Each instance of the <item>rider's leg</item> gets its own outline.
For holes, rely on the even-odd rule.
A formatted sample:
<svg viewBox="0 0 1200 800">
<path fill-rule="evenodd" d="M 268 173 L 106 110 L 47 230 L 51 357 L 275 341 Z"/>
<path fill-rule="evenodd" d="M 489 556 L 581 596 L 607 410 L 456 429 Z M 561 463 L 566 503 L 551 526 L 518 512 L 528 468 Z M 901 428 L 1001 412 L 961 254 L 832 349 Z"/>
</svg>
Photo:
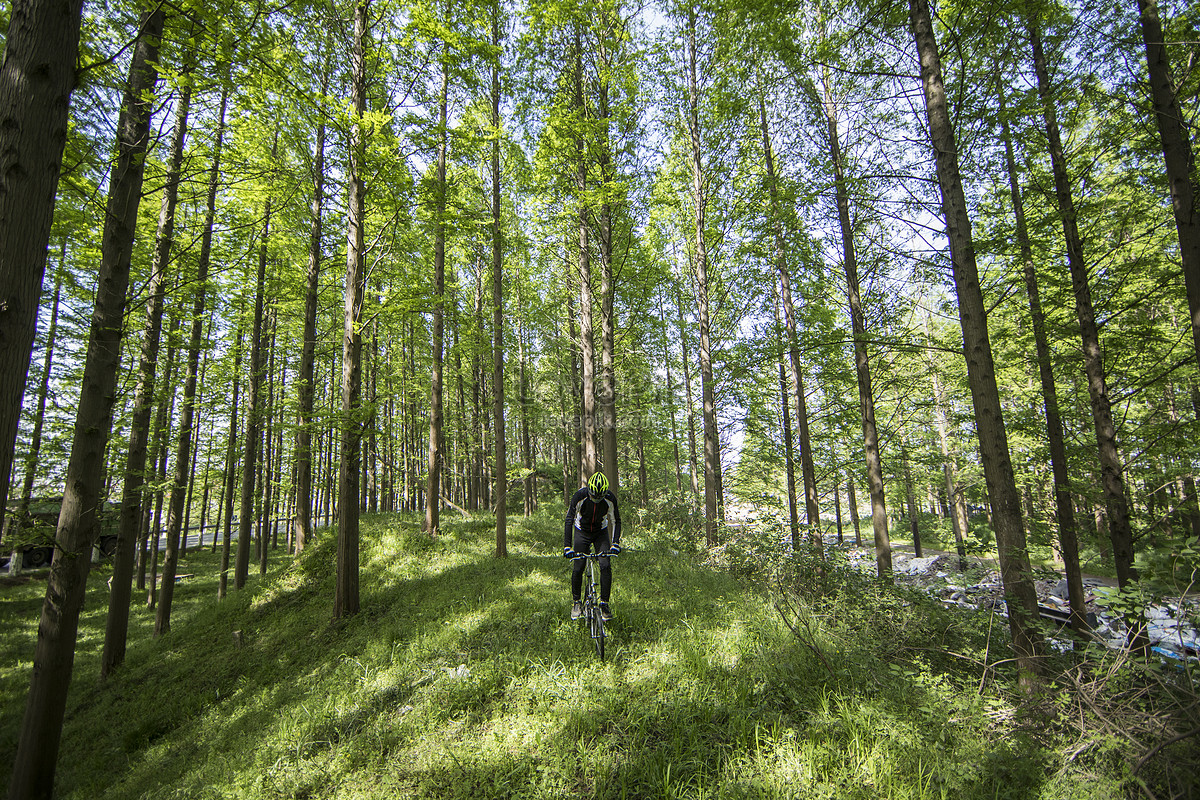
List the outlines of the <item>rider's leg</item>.
<svg viewBox="0 0 1200 800">
<path fill-rule="evenodd" d="M 577 559 L 572 562 L 571 588 L 573 601 L 581 600 L 583 578 L 586 561 L 582 559 Z M 572 547 L 579 554 L 590 552 L 591 542 L 585 538 L 579 530 L 575 530 Z"/>
<path fill-rule="evenodd" d="M 606 556 L 597 559 L 600 571 L 600 600 L 605 603 L 609 602 L 612 580 L 610 558 Z M 595 543 L 596 553 L 606 553 L 610 547 L 609 534 L 605 531 L 598 536 Z"/>
</svg>

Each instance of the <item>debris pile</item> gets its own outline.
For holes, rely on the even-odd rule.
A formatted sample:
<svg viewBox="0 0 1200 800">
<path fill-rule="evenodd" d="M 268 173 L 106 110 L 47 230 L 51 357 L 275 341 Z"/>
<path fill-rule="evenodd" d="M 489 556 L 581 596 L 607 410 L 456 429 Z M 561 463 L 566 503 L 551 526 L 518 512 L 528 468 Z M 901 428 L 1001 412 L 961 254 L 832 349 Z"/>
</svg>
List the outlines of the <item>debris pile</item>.
<svg viewBox="0 0 1200 800">
<path fill-rule="evenodd" d="M 971 556 L 961 559 L 955 553 L 943 553 L 917 558 L 903 552 L 893 552 L 893 570 L 898 580 L 923 590 L 947 605 L 972 609 L 995 611 L 1006 614 L 1001 577 L 996 565 Z M 1200 656 L 1200 633 L 1197 622 L 1200 618 L 1200 598 L 1191 597 L 1147 605 L 1144 613 L 1146 634 L 1155 652 L 1171 659 L 1197 661 Z M 1115 582 L 1091 577 L 1084 577 L 1086 618 L 1095 636 L 1110 647 L 1121 648 L 1128 644 L 1129 632 L 1124 620 L 1104 605 L 1105 594 L 1115 592 Z M 1067 581 L 1057 573 L 1047 571 L 1036 576 L 1034 584 L 1043 618 L 1064 625 L 1070 620 Z M 873 549 L 842 545 L 841 549 L 850 565 L 865 571 L 875 571 L 875 559 Z M 835 541 L 828 541 L 826 546 L 839 547 Z"/>
</svg>

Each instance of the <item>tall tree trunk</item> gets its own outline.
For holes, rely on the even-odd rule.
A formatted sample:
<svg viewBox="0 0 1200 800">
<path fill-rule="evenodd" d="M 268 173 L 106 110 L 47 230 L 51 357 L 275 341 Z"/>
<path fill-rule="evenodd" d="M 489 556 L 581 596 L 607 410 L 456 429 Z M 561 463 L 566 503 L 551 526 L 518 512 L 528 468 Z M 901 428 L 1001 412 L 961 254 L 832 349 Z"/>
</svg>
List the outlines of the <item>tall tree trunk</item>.
<svg viewBox="0 0 1200 800">
<path fill-rule="evenodd" d="M 262 236 L 259 247 L 255 294 L 255 314 L 251 340 L 249 398 L 244 446 L 242 485 L 239 518 L 239 530 L 234 572 L 234 587 L 238 590 L 243 588 L 248 577 L 252 532 L 256 518 L 255 510 L 259 487 L 257 482 L 265 401 L 264 395 L 265 371 L 263 347 L 264 329 L 264 300 L 268 247 L 272 210 L 272 197 L 269 190 L 264 205 Z M 272 148 L 271 162 L 274 166 L 278 142 L 278 128 Z"/>
<path fill-rule="evenodd" d="M 1082 575 L 1079 560 L 1077 530 L 1069 480 L 1065 436 L 1051 362 L 1051 356 L 1035 266 L 1026 221 L 1005 99 L 1005 90 L 997 67 L 995 77 L 998 96 L 1001 131 L 1014 214 L 1015 230 L 1021 254 L 1026 289 L 1028 297 L 1046 420 L 1060 547 L 1067 579 L 1072 628 L 1080 632 L 1088 629 Z M 955 523 L 959 526 L 958 507 L 956 503 Z"/>
<path fill-rule="evenodd" d="M 691 163 L 694 205 L 695 271 L 700 338 L 700 354 L 704 435 L 706 542 L 710 547 L 717 544 L 718 506 L 720 462 L 720 452 L 715 410 L 714 381 L 711 359 L 708 263 L 705 236 L 705 213 L 706 207 L 698 111 L 698 96 L 696 54 L 696 11 L 690 8 L 688 22 L 688 67 L 689 129 L 691 144 Z"/>
<path fill-rule="evenodd" d="M 203 478 L 200 506 L 200 515 L 198 523 L 198 534 L 197 549 L 202 549 L 204 545 L 204 532 L 207 526 L 210 509 L 211 489 L 211 471 L 213 440 L 213 435 L 210 429 L 208 438 L 204 448 L 205 454 L 205 461 L 202 474 Z M 202 375 L 201 384 L 204 380 Z"/>
<path fill-rule="evenodd" d="M 583 480 L 588 480 L 599 468 L 599 459 L 596 446 L 596 407 L 595 352 L 593 330 L 593 305 L 589 234 L 590 209 L 587 199 L 587 146 L 582 135 L 577 134 L 575 140 L 577 164 L 576 188 L 578 193 L 578 227 L 579 231 L 578 272 L 580 287 L 579 321 L 580 327 L 582 430 L 583 453 L 582 464 Z M 583 94 L 582 36 L 576 28 L 575 39 L 574 108 L 582 123 L 588 116 Z"/>
<path fill-rule="evenodd" d="M 30 0 L 8 5 L 11 11 L 0 70 L 0 243 L 0 372 L 0 519 L 7 507 L 12 461 L 36 327 L 63 151 L 67 135 L 69 98 L 75 86 L 82 7 L 82 0 Z"/>
<path fill-rule="evenodd" d="M 17 525 L 27 524 L 41 448 L 46 406 L 53 363 L 58 324 L 58 317 L 62 282 L 66 269 L 65 263 L 67 242 L 65 236 L 61 247 L 59 264 L 55 272 L 55 279 L 50 320 L 46 335 L 46 347 L 38 389 L 34 427 L 31 435 L 30 448 L 26 456 L 23 485 L 17 512 L 13 521 Z M 14 560 L 19 556 L 14 555 Z"/>
<path fill-rule="evenodd" d="M 844 537 L 842 518 L 840 490 L 840 483 L 835 480 L 834 485 L 835 515 L 837 534 L 837 541 L 839 545 L 843 543 Z"/>
<path fill-rule="evenodd" d="M 759 105 L 761 130 L 771 208 L 775 262 L 780 284 L 780 303 L 784 319 L 790 378 L 795 391 L 796 412 L 807 522 L 810 544 L 819 551 L 823 551 L 814 463 L 812 457 L 811 438 L 802 372 L 799 359 L 799 342 L 791 293 L 791 282 L 787 265 L 782 216 L 777 185 L 773 152 L 765 110 L 765 101 L 760 94 Z M 792 514 L 792 542 L 794 548 L 798 546 L 798 528 L 794 508 Z M 789 499 L 794 505 L 792 468 L 789 462 Z"/>
<path fill-rule="evenodd" d="M 641 504 L 642 508 L 647 508 L 649 504 L 648 497 L 648 478 L 645 448 L 645 428 L 642 421 L 643 417 L 639 414 L 638 419 L 638 437 L 637 450 L 639 461 L 639 480 L 641 492 Z"/>
<path fill-rule="evenodd" d="M 325 446 L 323 456 L 325 464 L 324 476 L 323 509 L 326 527 L 332 525 L 336 514 L 335 494 L 338 490 L 338 477 L 334 465 L 334 455 L 336 448 L 336 437 L 338 430 L 336 419 L 341 400 L 341 377 L 338 372 L 338 362 L 331 360 L 330 369 L 329 404 L 327 417 L 328 421 L 325 433 Z M 410 508 L 416 509 L 415 502 Z"/>
<path fill-rule="evenodd" d="M 905 483 L 907 506 L 907 513 L 909 518 L 910 530 L 914 545 L 915 557 L 919 558 L 923 557 L 923 550 L 920 535 L 919 520 L 914 487 L 910 464 L 908 457 L 907 448 L 902 446 L 901 452 L 903 475 Z"/>
<path fill-rule="evenodd" d="M 671 360 L 668 342 L 668 331 L 661 295 L 658 300 L 658 307 L 660 323 L 662 330 L 662 341 L 667 392 L 666 396 L 667 414 L 670 422 L 675 471 L 675 478 L 676 490 L 681 501 L 683 496 L 682 471 L 677 424 L 675 409 L 675 389 L 672 378 L 670 364 Z M 794 496 L 794 482 L 791 491 Z"/>
<path fill-rule="evenodd" d="M 451 499 L 465 507 L 467 464 L 467 454 L 469 450 L 467 439 L 466 422 L 467 418 L 462 359 L 462 344 L 460 336 L 463 327 L 457 292 L 453 307 L 452 321 L 454 338 L 451 348 L 455 362 L 454 369 L 456 402 L 458 411 L 457 420 L 458 424 L 454 427 L 453 472 L 451 491 L 447 493 Z"/>
<path fill-rule="evenodd" d="M 1184 458 L 1181 467 L 1181 473 L 1177 481 L 1178 490 L 1181 498 L 1181 505 L 1188 523 L 1188 529 L 1190 537 L 1200 537 L 1200 504 L 1198 504 L 1196 480 L 1189 460 Z M 1173 384 L 1169 380 L 1164 387 L 1169 419 L 1174 425 L 1178 425 L 1180 421 Z"/>
<path fill-rule="evenodd" d="M 854 353 L 869 493 L 872 506 L 872 522 L 878 575 L 883 578 L 892 574 L 892 553 L 887 521 L 883 472 L 876 421 L 872 384 L 857 266 L 856 250 L 849 210 L 849 197 L 841 150 L 835 102 L 827 73 L 823 78 L 823 104 L 826 117 L 831 164 L 834 171 L 836 201 L 842 238 L 843 264 L 846 277 L 848 303 L 850 308 L 854 343 Z"/>
<path fill-rule="evenodd" d="M 597 165 L 603 188 L 603 197 L 599 209 L 600 302 L 601 306 L 601 360 L 597 396 L 601 434 L 603 469 L 610 483 L 610 490 L 617 494 L 619 487 L 616 393 L 614 356 L 616 319 L 614 304 L 615 294 L 612 187 L 615 183 L 612 164 L 610 127 L 611 123 L 609 73 L 612 54 L 601 35 L 599 51 L 601 65 L 598 76 L 598 122 L 602 127 L 598 142 Z M 602 23 L 607 29 L 612 23 L 608 4 L 602 3 L 599 7 Z"/>
<path fill-rule="evenodd" d="M 163 564 L 161 588 L 154 629 L 156 637 L 168 633 L 180 542 L 181 528 L 188 477 L 191 471 L 192 440 L 201 349 L 203 345 L 208 277 L 216 210 L 216 197 L 220 179 L 220 161 L 223 142 L 227 94 L 223 88 L 219 112 L 207 193 L 205 225 L 200 246 L 192 311 L 192 324 L 183 396 L 179 438 L 168 518 L 167 549 Z M 185 93 L 178 119 L 179 137 L 186 128 L 187 108 L 191 86 L 190 81 L 185 88 Z M 185 526 L 181 532 L 186 541 Z"/>
<path fill-rule="evenodd" d="M 978 276 L 970 221 L 958 166 L 957 147 L 942 79 L 942 71 L 927 0 L 909 0 L 910 20 L 920 63 L 920 72 L 947 231 L 968 372 L 984 473 L 993 512 L 997 546 L 1013 644 L 1022 685 L 1031 686 L 1037 673 L 1042 640 L 1036 628 L 1038 613 L 1021 518 L 1020 500 L 1015 484 L 987 327 L 986 311 Z"/>
<path fill-rule="evenodd" d="M 167 348 L 163 387 L 156 412 L 153 451 L 153 488 L 147 495 L 147 528 L 146 535 L 150 541 L 149 563 L 150 581 L 146 598 L 146 607 L 154 610 L 157 600 L 159 552 L 162 535 L 162 513 L 167 466 L 174 419 L 175 395 L 164 387 L 172 387 L 178 349 L 177 343 L 180 321 L 178 313 L 172 308 L 170 325 L 167 337 Z"/>
<path fill-rule="evenodd" d="M 169 449 L 171 394 L 165 391 L 158 391 L 158 399 L 150 401 L 155 404 L 151 435 L 147 476 L 152 486 L 161 486 L 165 472 L 166 454 Z M 138 523 L 137 539 L 138 543 L 137 586 L 139 591 L 145 590 L 150 557 L 149 549 L 155 505 L 161 498 L 161 492 L 149 487 L 144 493 L 141 501 L 142 515 Z M 177 314 L 172 310 L 169 328 L 166 336 L 167 350 L 165 359 L 163 385 L 170 386 L 173 381 L 176 351 L 174 341 L 178 331 L 179 322 Z M 153 555 L 155 574 L 157 569 L 157 539 L 154 540 L 155 549 Z M 147 605 L 154 596 L 153 589 L 148 595 Z"/>
<path fill-rule="evenodd" d="M 233 375 L 231 394 L 223 494 L 224 518 L 222 532 L 222 550 L 218 592 L 218 599 L 225 598 L 227 591 L 232 532 L 232 524 L 234 504 L 234 493 L 237 487 L 237 446 L 238 408 L 241 380 L 240 372 L 241 366 L 243 334 L 242 314 L 239 308 L 236 339 L 233 345 L 234 352 Z"/>
<path fill-rule="evenodd" d="M 927 351 L 931 369 L 933 396 L 940 449 L 943 463 L 943 476 L 950 513 L 960 568 L 965 568 L 966 551 L 965 546 L 965 538 L 968 528 L 965 505 L 957 483 L 955 459 L 949 445 L 949 417 L 946 400 L 937 370 L 934 368 L 932 350 Z M 929 323 L 927 318 L 927 334 L 929 331 Z"/>
<path fill-rule="evenodd" d="M 1146 49 L 1151 96 L 1163 151 L 1170 196 L 1180 244 L 1180 256 L 1188 301 L 1195 354 L 1200 362 L 1200 212 L 1195 204 L 1200 190 L 1197 185 L 1196 167 L 1191 142 L 1194 133 L 1189 131 L 1176 94 L 1176 86 L 1165 44 L 1157 0 L 1137 0 L 1141 28 Z"/>
<path fill-rule="evenodd" d="M 304 551 L 312 535 L 312 489 L 313 481 L 312 458 L 312 435 L 314 396 L 314 368 L 316 337 L 316 322 L 322 254 L 322 234 L 325 170 L 324 166 L 326 129 L 323 116 L 317 124 L 313 168 L 313 198 L 310 209 L 309 259 L 306 275 L 305 310 L 302 349 L 297 386 L 298 420 L 295 450 L 296 476 L 296 514 L 294 524 L 296 552 Z M 326 73 L 322 85 L 323 91 L 327 90 L 328 78 Z"/>
<path fill-rule="evenodd" d="M 518 317 L 519 377 L 519 386 L 521 409 L 520 427 L 521 431 L 521 450 L 526 476 L 523 481 L 524 495 L 524 515 L 531 516 L 535 510 L 536 475 L 534 471 L 534 465 L 529 422 L 530 413 L 529 392 L 526 361 L 524 317 L 522 312 Z M 525 307 L 519 294 L 518 294 L 518 307 Z"/>
<path fill-rule="evenodd" d="M 277 310 L 273 306 L 268 313 L 270 332 L 267 369 L 267 396 L 264 432 L 264 454 L 262 459 L 260 484 L 263 489 L 262 512 L 259 518 L 259 546 L 257 554 L 259 559 L 259 574 L 265 576 L 268 566 L 269 541 L 273 538 L 276 520 L 274 512 L 276 502 L 275 483 L 272 476 L 273 467 L 278 450 L 273 441 L 277 426 L 275 415 L 275 360 L 277 336 Z"/>
<path fill-rule="evenodd" d="M 175 215 L 186 125 L 186 103 L 182 98 L 177 111 L 167 178 L 159 217 L 155 251 L 147 292 L 148 297 L 146 332 L 142 342 L 123 486 L 117 546 L 114 563 L 100 676 L 102 680 L 123 662 L 126 648 L 135 554 L 142 512 L 141 503 L 143 492 L 150 418 L 154 403 L 153 399 L 165 290 L 166 271 L 174 238 Z M 184 87 L 184 95 L 190 103 L 190 83 Z"/>
<path fill-rule="evenodd" d="M 576 487 L 586 484 L 584 464 L 583 423 L 582 399 L 583 393 L 581 357 L 582 345 L 576 344 L 582 341 L 581 334 L 577 333 L 574 296 L 568 292 L 566 309 L 570 344 L 571 366 L 571 385 L 570 430 L 573 447 L 574 462 L 572 466 L 576 473 Z M 567 502 L 573 492 L 567 492 Z"/>
<path fill-rule="evenodd" d="M 441 503 L 440 481 L 443 457 L 442 446 L 443 411 L 443 328 L 445 280 L 445 217 L 447 188 L 446 179 L 446 159 L 448 143 L 447 106 L 449 70 L 445 48 L 443 44 L 441 85 L 439 113 L 436 202 L 434 224 L 434 297 L 432 328 L 432 368 L 430 398 L 430 416 L 425 524 L 425 529 L 431 536 L 439 533 L 439 511 Z"/>
<path fill-rule="evenodd" d="M 366 28 L 369 0 L 360 0 L 355 7 L 353 50 L 352 101 L 354 112 L 349 145 L 347 262 L 345 277 L 341 421 L 342 441 L 339 466 L 337 562 L 334 617 L 340 619 L 357 614 L 359 610 L 359 530 L 358 481 L 361 439 L 360 408 L 361 358 L 361 323 L 365 290 L 364 237 L 366 188 L 363 176 L 365 149 L 362 120 L 365 113 L 367 84 L 365 50 Z M 430 447 L 431 495 L 437 491 L 436 432 L 431 424 Z M 436 498 L 431 500 L 432 520 L 427 517 L 430 532 L 436 532 Z M 445 79 L 443 75 L 442 127 L 445 123 Z M 439 305 L 442 290 L 440 279 L 436 289 Z M 444 167 L 443 152 L 439 157 L 439 173 Z M 437 348 L 440 361 L 440 344 L 438 340 Z M 435 370 L 435 381 L 441 379 Z M 440 310 L 435 318 L 440 322 Z"/>
<path fill-rule="evenodd" d="M 483 379 L 482 372 L 484 368 L 482 361 L 485 331 L 483 320 L 483 286 L 485 265 L 481 257 L 478 263 L 474 301 L 475 332 L 472 350 L 471 413 L 470 494 L 468 500 L 468 510 L 479 511 L 481 492 L 480 482 L 482 475 L 482 440 L 481 433 L 483 408 L 481 391 Z"/>
<path fill-rule="evenodd" d="M 852 476 L 847 482 L 847 501 L 850 514 L 855 533 L 855 547 L 862 547 L 861 532 L 861 527 L 858 509 L 855 487 Z"/>
<path fill-rule="evenodd" d="M 675 297 L 683 366 L 685 395 L 687 400 L 689 446 L 689 464 L 693 504 L 693 508 L 698 507 L 700 494 L 698 479 L 699 468 L 697 457 L 696 428 L 694 397 L 692 386 L 692 376 L 687 331 L 684 321 L 682 293 L 677 282 L 674 282 L 676 297 Z"/>
<path fill-rule="evenodd" d="M 778 366 L 783 439 L 789 521 L 790 539 L 793 552 L 799 548 L 798 501 L 795 482 L 794 455 L 794 447 L 790 408 L 792 396 L 789 390 L 788 378 L 782 351 L 781 355 Z M 781 318 L 782 314 L 777 299 L 776 304 L 776 326 L 783 352 L 789 348 Z"/>
<path fill-rule="evenodd" d="M 372 322 L 372 337 L 369 358 L 370 372 L 368 386 L 368 398 L 369 418 L 367 422 L 367 461 L 366 465 L 367 479 L 367 510 L 372 513 L 379 511 L 378 456 L 377 431 L 378 433 L 377 388 L 379 365 L 378 332 L 378 319 Z M 374 290 L 375 303 L 378 304 L 380 294 L 376 283 Z"/>
<path fill-rule="evenodd" d="M 1051 82 L 1042 45 L 1040 26 L 1037 16 L 1031 16 L 1028 21 L 1039 94 L 1042 101 L 1057 198 L 1062 224 L 1082 343 L 1084 370 L 1086 374 L 1101 468 L 1101 478 L 1109 513 L 1109 528 L 1118 580 L 1121 587 L 1137 579 L 1137 571 L 1133 564 L 1133 538 L 1122 467 L 1116 441 L 1116 430 L 1112 415 L 1102 354 L 1088 280 L 1088 271 L 1079 234 L 1069 175 L 1060 136 Z"/>
<path fill-rule="evenodd" d="M 95 299 L 74 432 L 57 529 L 55 551 L 40 619 L 31 680 L 9 790 L 11 800 L 51 797 L 66 702 L 72 673 L 80 612 L 83 604 L 105 474 L 104 455 L 111 429 L 133 243 L 141 194 L 164 13 L 160 5 L 143 15 L 141 28 L 134 47 L 117 126 L 116 158 L 110 178 Z M 1 76 L 3 80 L 2 131 L 7 139 L 12 81 L 19 79 L 10 69 L 21 67 L 21 38 L 15 44 L 10 37 Z M 26 241 L 26 235 L 2 225 L 4 252 L 24 250 L 12 243 Z M 41 255 L 29 254 L 39 273 L 32 297 L 34 310 L 45 259 L 46 236 L 40 236 Z M 6 164 L 2 172 L 6 184 L 22 169 Z M 3 468 L 5 486 L 11 464 L 11 447 L 0 447 L 8 453 Z M 2 200 L 0 219 L 18 221 Z M 3 161 L 9 161 L 8 143 L 0 140 Z M 17 187 L 6 185 L 0 197 L 9 198 Z M 12 199 L 32 206 L 33 194 Z M 19 377 L 23 379 L 29 356 L 27 346 Z M 46 65 L 31 70 L 44 82 Z M 14 18 L 9 31 L 22 32 L 18 18 Z M 6 257 L 2 275 L 12 274 Z M 54 92 L 46 101 L 56 101 L 63 96 Z M 25 333 L 14 325 L 13 336 Z M 54 186 L 52 181 L 30 189 Z M 19 411 L 19 392 L 14 395 Z"/>
</svg>

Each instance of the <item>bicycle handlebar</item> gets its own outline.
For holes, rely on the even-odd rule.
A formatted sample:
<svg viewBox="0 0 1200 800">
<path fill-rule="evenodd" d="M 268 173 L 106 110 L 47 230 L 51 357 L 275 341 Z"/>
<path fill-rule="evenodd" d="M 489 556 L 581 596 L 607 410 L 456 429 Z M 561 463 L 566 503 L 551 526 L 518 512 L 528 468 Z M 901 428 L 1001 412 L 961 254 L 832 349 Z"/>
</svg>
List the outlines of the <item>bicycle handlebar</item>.
<svg viewBox="0 0 1200 800">
<path fill-rule="evenodd" d="M 596 559 L 604 557 L 613 557 L 607 552 L 602 553 L 586 553 L 588 554 L 579 553 L 570 560 L 585 559 Z M 631 551 L 626 548 L 622 548 L 619 555 L 622 555 Z"/>
</svg>

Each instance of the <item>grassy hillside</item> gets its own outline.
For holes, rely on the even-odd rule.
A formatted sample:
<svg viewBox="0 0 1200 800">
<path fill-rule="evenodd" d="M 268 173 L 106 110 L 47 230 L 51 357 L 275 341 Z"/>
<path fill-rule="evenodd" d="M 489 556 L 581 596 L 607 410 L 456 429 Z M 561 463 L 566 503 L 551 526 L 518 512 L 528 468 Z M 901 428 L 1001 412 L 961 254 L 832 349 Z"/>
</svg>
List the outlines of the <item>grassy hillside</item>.
<svg viewBox="0 0 1200 800">
<path fill-rule="evenodd" d="M 1055 721 L 1053 700 L 1036 715 L 1019 710 L 1007 695 L 1004 667 L 982 668 L 1004 657 L 1001 618 L 944 613 L 925 600 L 838 573 L 788 573 L 793 593 L 772 585 L 752 544 L 729 547 L 715 567 L 665 531 L 634 530 L 616 566 L 609 662 L 599 663 L 581 625 L 568 620 L 567 564 L 558 555 L 562 524 L 554 516 L 512 520 L 508 560 L 491 557 L 494 533 L 486 521 L 450 521 L 437 541 L 421 535 L 416 519 L 384 515 L 363 519 L 362 613 L 348 622 L 331 623 L 334 547 L 328 532 L 296 563 L 282 564 L 217 605 L 215 558 L 207 553 L 188 555 L 169 636 L 150 639 L 151 613 L 136 609 L 127 665 L 104 687 L 97 686 L 107 575 L 101 567 L 92 577 L 58 770 L 58 795 L 63 798 L 471 798 L 1095 798 L 1128 796 L 1149 771 L 1132 778 L 1119 738 L 1104 734 L 1082 747 L 1078 730 Z M 5 785 L 15 749 L 44 582 L 0 586 L 0 778 Z"/>
</svg>

